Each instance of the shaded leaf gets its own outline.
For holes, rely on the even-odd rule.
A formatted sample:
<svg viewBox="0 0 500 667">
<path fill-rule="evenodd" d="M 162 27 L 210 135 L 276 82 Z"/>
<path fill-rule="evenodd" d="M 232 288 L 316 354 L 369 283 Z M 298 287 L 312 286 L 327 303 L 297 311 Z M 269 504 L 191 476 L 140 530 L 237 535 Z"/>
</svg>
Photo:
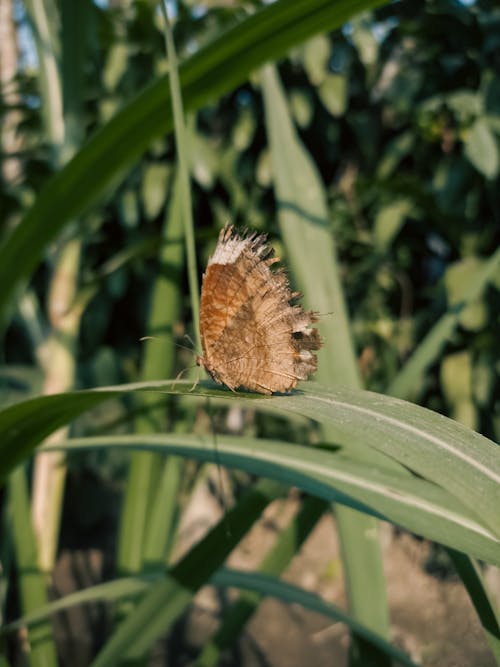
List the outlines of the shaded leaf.
<svg viewBox="0 0 500 667">
<path fill-rule="evenodd" d="M 479 118 L 468 132 L 465 139 L 465 155 L 477 170 L 481 172 L 486 178 L 493 179 L 498 175 L 500 164 L 500 157 L 497 139 L 490 129 L 488 124 L 484 118 Z"/>
</svg>

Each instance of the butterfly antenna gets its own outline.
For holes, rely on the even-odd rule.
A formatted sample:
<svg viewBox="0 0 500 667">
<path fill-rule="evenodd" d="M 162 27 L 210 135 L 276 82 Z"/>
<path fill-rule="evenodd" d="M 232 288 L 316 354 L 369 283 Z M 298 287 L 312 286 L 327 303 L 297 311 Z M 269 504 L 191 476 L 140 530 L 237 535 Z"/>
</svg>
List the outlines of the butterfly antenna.
<svg viewBox="0 0 500 667">
<path fill-rule="evenodd" d="M 183 336 L 183 340 L 184 340 L 190 345 L 183 345 L 177 342 L 175 343 L 176 347 L 187 350 L 192 353 L 195 353 L 196 349 L 196 346 L 193 340 L 189 335 L 190 334 L 185 333 Z"/>
<path fill-rule="evenodd" d="M 192 340 L 188 334 L 184 334 L 184 338 L 189 342 L 189 346 L 185 345 L 175 342 L 175 346 L 179 348 L 184 349 L 192 353 L 193 353 L 195 348 L 194 344 Z M 160 337 L 147 335 L 140 338 L 138 341 L 143 342 L 151 340 L 160 341 Z"/>
<path fill-rule="evenodd" d="M 177 348 L 184 349 L 190 352 L 190 353 L 194 353 L 194 348 L 183 345 L 177 342 L 176 341 L 175 345 Z"/>
<path fill-rule="evenodd" d="M 191 348 L 189 349 L 194 350 L 196 346 L 193 340 L 189 335 L 188 333 L 184 333 L 183 338 L 185 340 L 189 343 L 191 347 Z"/>
</svg>

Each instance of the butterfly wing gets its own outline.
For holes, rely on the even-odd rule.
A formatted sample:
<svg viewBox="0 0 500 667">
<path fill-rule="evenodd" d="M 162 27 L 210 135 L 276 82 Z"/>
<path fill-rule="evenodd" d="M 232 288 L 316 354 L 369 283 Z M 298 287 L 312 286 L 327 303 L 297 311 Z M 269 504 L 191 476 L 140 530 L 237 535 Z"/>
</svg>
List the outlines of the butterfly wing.
<svg viewBox="0 0 500 667">
<path fill-rule="evenodd" d="M 315 315 L 289 302 L 298 295 L 291 292 L 286 276 L 282 270 L 272 271 L 270 267 L 277 261 L 264 236 L 255 234 L 241 235 L 230 226 L 223 229 L 214 254 L 209 262 L 203 281 L 201 305 L 200 326 L 204 356 L 200 361 L 216 381 L 222 382 L 232 389 L 242 386 L 261 393 L 286 392 L 296 386 L 298 380 L 305 379 L 316 370 L 317 360 L 314 352 L 320 348 L 321 342 L 317 329 L 309 326 L 316 321 Z"/>
</svg>

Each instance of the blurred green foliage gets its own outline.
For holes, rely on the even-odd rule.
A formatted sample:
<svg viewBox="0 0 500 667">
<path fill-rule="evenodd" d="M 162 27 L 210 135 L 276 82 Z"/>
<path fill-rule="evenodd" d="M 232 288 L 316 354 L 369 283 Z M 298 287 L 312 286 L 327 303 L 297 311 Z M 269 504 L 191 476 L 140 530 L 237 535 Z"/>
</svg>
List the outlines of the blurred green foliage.
<svg viewBox="0 0 500 667">
<path fill-rule="evenodd" d="M 456 0 L 393 3 L 357 17 L 335 33 L 319 35 L 296 47 L 278 68 L 299 135 L 319 171 L 328 205 L 330 230 L 336 242 L 360 371 L 366 387 L 384 393 L 441 317 L 459 308 L 458 323 L 440 343 L 404 395 L 498 440 L 500 436 L 499 370 L 500 364 L 500 271 L 478 297 L 462 308 L 465 291 L 500 245 L 500 10 L 493 1 L 477 0 L 468 7 Z M 172 331 L 179 345 L 173 375 L 195 363 L 185 335 L 194 339 L 185 274 L 177 262 L 162 263 L 158 250 L 164 238 L 173 245 L 183 240 L 165 235 L 165 218 L 173 200 L 177 157 L 172 135 L 153 142 L 144 156 L 89 214 L 67 226 L 31 278 L 28 293 L 21 292 L 4 337 L 1 396 L 6 403 L 39 392 L 43 374 L 35 364 L 49 327 L 45 314 L 53 269 L 61 247 L 72 237 L 82 240 L 82 257 L 77 299 L 83 306 L 77 361 L 77 384 L 85 388 L 139 380 L 144 348 L 140 340 L 147 332 L 153 285 L 160 274 L 178 286 L 178 311 Z M 260 75 L 256 71 L 249 81 L 189 117 L 188 124 L 199 267 L 200 275 L 214 245 L 217 230 L 227 222 L 267 231 L 280 254 L 286 252 L 280 243 L 272 162 L 265 127 Z M 102 127 L 147 84 L 168 71 L 160 16 L 154 3 L 138 0 L 89 8 L 86 63 L 80 82 L 84 108 L 79 134 L 86 138 Z M 2 231 L 6 239 L 56 168 L 49 139 L 43 131 L 42 104 L 26 31 L 27 19 L 19 7 L 20 46 L 25 59 L 14 81 L 17 98 L 2 97 L 1 120 L 14 117 L 21 144 L 15 155 L 2 154 L 2 164 L 17 159 L 20 173 L 13 180 L 2 170 L 0 201 Z M 180 61 L 264 4 L 256 0 L 246 3 L 179 3 L 175 26 L 176 44 Z M 126 429 L 134 406 L 126 402 L 81 418 L 74 427 L 75 434 Z M 74 459 L 73 466 L 91 471 L 92 477 L 124 480 L 124 455 L 106 450 Z M 247 432 L 306 441 L 309 430 L 299 425 L 293 432 L 281 417 L 264 416 L 247 425 Z M 108 520 L 106 508 L 93 507 L 93 521 Z M 180 425 L 189 409 L 182 404 L 176 415 Z"/>
<path fill-rule="evenodd" d="M 382 392 L 432 324 L 459 296 L 470 274 L 497 247 L 500 235 L 499 167 L 500 98 L 498 9 L 490 2 L 474 2 L 470 8 L 445 0 L 425 3 L 397 3 L 358 18 L 333 35 L 319 35 L 297 49 L 279 67 L 300 134 L 322 175 L 329 203 L 331 224 L 344 270 L 344 281 L 365 385 Z M 108 199 L 64 235 L 79 235 L 84 242 L 83 285 L 94 284 L 95 293 L 84 313 L 80 337 L 79 382 L 86 386 L 134 379 L 138 368 L 149 290 L 158 269 L 156 249 L 161 233 L 163 209 L 171 194 L 175 148 L 171 138 L 159 139 Z M 228 221 L 277 233 L 270 161 L 262 121 L 262 104 L 258 76 L 200 111 L 189 125 L 200 267 L 205 263 L 213 243 L 214 229 Z M 160 22 L 151 2 L 135 2 L 108 9 L 93 7 L 85 79 L 85 134 L 93 131 L 134 95 L 144 82 L 166 70 Z M 462 373 L 461 352 L 468 351 L 470 384 L 466 422 L 490 436 L 498 436 L 498 290 L 492 287 L 460 315 L 460 325 L 412 395 L 433 408 L 455 415 L 456 406 L 448 380 Z M 3 179 L 0 196 L 5 234 L 13 226 L 51 171 L 46 141 L 40 130 L 39 106 L 33 73 L 28 66 L 19 71 L 18 130 L 24 139 L 18 156 L 23 168 L 15 184 Z M 242 8 L 229 6 L 195 11 L 181 5 L 174 33 L 180 58 L 241 17 Z M 5 362 L 28 367 L 33 359 L 33 340 L 25 317 L 16 316 L 6 336 Z M 56 243 L 33 278 L 33 286 L 42 309 Z M 192 333 L 186 302 L 177 334 Z M 184 353 L 178 363 L 179 370 L 191 362 Z"/>
</svg>

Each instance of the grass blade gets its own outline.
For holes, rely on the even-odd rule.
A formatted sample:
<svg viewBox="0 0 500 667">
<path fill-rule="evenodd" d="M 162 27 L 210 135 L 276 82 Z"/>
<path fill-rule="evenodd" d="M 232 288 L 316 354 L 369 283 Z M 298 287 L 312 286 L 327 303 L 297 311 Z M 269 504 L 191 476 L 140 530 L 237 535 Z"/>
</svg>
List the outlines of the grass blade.
<svg viewBox="0 0 500 667">
<path fill-rule="evenodd" d="M 310 382 L 305 390 L 286 396 L 266 397 L 228 392 L 209 383 L 199 383 L 193 391 L 191 381 L 141 383 L 41 397 L 21 402 L 0 411 L 0 457 L 3 475 L 21 458 L 25 458 L 43 438 L 56 428 L 106 399 L 134 391 L 161 391 L 179 394 L 220 397 L 250 405 L 255 409 L 278 409 L 285 413 L 300 414 L 329 426 L 335 436 L 335 442 L 345 448 L 345 455 L 349 456 L 351 443 L 364 442 L 366 449 L 372 448 L 447 492 L 457 504 L 463 505 L 478 524 L 491 529 L 492 534 L 500 536 L 498 509 L 500 505 L 500 451 L 495 443 L 454 421 L 413 404 L 370 392 L 354 392 L 343 389 L 327 389 Z M 398 478 L 392 471 L 389 465 L 385 469 Z"/>
<path fill-rule="evenodd" d="M 500 621 L 499 614 L 492 603 L 488 595 L 478 566 L 471 559 L 468 555 L 449 548 L 447 551 L 468 593 L 484 629 L 487 640 L 498 664 L 500 664 Z"/>
<path fill-rule="evenodd" d="M 285 529 L 281 531 L 274 545 L 259 567 L 259 575 L 280 575 L 289 564 L 318 522 L 327 507 L 325 503 L 315 498 L 306 498 L 298 514 L 293 518 Z M 256 610 L 263 596 L 254 593 L 242 593 L 236 602 L 225 613 L 220 626 L 213 638 L 206 642 L 201 653 L 192 667 L 215 667 L 219 662 L 221 653 L 235 642 L 240 637 L 244 627 Z"/>
<path fill-rule="evenodd" d="M 493 279 L 500 269 L 500 247 L 483 265 L 479 267 L 474 278 L 470 281 L 467 289 L 463 295 L 462 301 L 445 312 L 427 334 L 409 359 L 387 388 L 387 393 L 401 398 L 416 399 L 414 392 L 415 387 L 423 387 L 423 378 L 428 368 L 439 359 L 445 345 L 450 339 L 459 322 L 460 314 L 467 305 L 477 300 L 488 284 Z"/>
<path fill-rule="evenodd" d="M 301 142 L 293 125 L 286 99 L 275 68 L 269 65 L 264 68 L 262 76 L 264 97 L 280 223 L 294 277 L 309 307 L 324 313 L 335 312 L 335 317 L 324 317 L 319 328 L 325 336 L 326 343 L 319 355 L 318 379 L 329 385 L 341 384 L 354 388 L 361 386 L 347 311 L 342 288 L 334 241 L 330 230 L 326 197 L 319 173 Z M 336 514 L 350 607 L 356 617 L 384 637 L 389 635 L 389 621 L 385 582 L 378 536 L 378 527 L 373 518 L 353 512 L 348 508 L 338 507 Z M 359 664 L 380 657 L 371 655 L 373 649 L 357 646 L 360 653 Z M 325 439 L 332 439 L 328 424 L 322 424 L 322 432 Z M 383 664 L 386 660 L 381 655 L 379 662 Z"/>
<path fill-rule="evenodd" d="M 157 455 L 134 453 L 131 459 L 120 521 L 117 562 L 119 572 L 127 574 L 141 571 L 147 547 L 149 560 L 163 560 L 165 543 L 172 531 L 175 509 L 171 506 L 171 514 L 168 519 L 164 512 L 159 525 L 155 520 L 155 514 L 151 515 L 150 507 L 166 501 L 155 497 L 157 490 L 162 488 L 161 480 L 171 475 L 180 464 L 178 460 L 166 461 Z M 141 374 L 143 381 L 155 380 L 173 375 L 175 354 L 174 326 L 179 317 L 181 301 L 178 286 L 178 282 L 183 266 L 182 219 L 180 215 L 180 189 L 176 177 L 164 222 L 162 245 L 159 255 L 161 269 L 153 285 L 146 333 L 151 338 L 145 342 Z M 149 411 L 137 417 L 134 424 L 136 432 L 148 433 L 159 428 L 166 428 L 164 405 L 157 409 L 153 408 L 157 397 L 142 395 L 136 401 L 143 407 L 149 407 Z M 158 481 L 158 487 L 152 480 Z"/>
<path fill-rule="evenodd" d="M 214 584 L 244 588 L 294 604 L 298 604 L 329 617 L 333 620 L 345 623 L 355 634 L 375 647 L 383 654 L 408 667 L 417 667 L 405 653 L 394 647 L 385 639 L 337 607 L 324 601 L 316 595 L 286 582 L 281 581 L 268 575 L 231 570 L 221 570 L 213 579 Z"/>
<path fill-rule="evenodd" d="M 130 383 L 129 384 L 35 398 L 12 405 L 0 411 L 0 474 L 5 475 L 21 460 L 27 457 L 44 437 L 54 430 L 102 401 L 135 391 L 161 391 L 165 393 L 220 397 L 250 405 L 255 409 L 277 409 L 286 414 L 298 414 L 328 425 L 335 437 L 334 441 L 344 446 L 348 455 L 351 444 L 363 442 L 367 449 L 371 448 L 392 459 L 445 490 L 470 509 L 482 524 L 490 526 L 496 535 L 500 535 L 500 518 L 497 513 L 500 502 L 500 452 L 497 445 L 483 436 L 452 420 L 426 409 L 401 400 L 370 392 L 358 392 L 345 389 L 328 389 L 310 381 L 304 389 L 289 395 L 265 397 L 259 395 L 229 392 L 208 382 L 201 382 L 193 389 L 191 381 Z"/>
<path fill-rule="evenodd" d="M 472 511 L 446 491 L 427 481 L 413 476 L 403 469 L 379 468 L 370 463 L 350 459 L 344 450 L 327 450 L 276 441 L 222 435 L 218 437 L 218 452 L 214 452 L 211 439 L 200 436 L 173 434 L 154 434 L 147 436 L 118 436 L 72 439 L 64 445 L 64 449 L 90 449 L 104 447 L 161 451 L 205 462 L 218 462 L 228 467 L 246 471 L 250 474 L 274 479 L 290 486 L 295 486 L 328 502 L 336 502 L 370 515 L 388 520 L 410 531 L 468 553 L 492 563 L 498 563 L 500 558 L 500 540 Z"/>
<path fill-rule="evenodd" d="M 27 614 L 46 605 L 48 600 L 47 590 L 48 578 L 39 568 L 36 538 L 30 521 L 31 515 L 28 486 L 24 467 L 19 467 L 10 477 L 8 487 L 8 504 L 7 509 L 9 527 L 16 555 L 20 601 L 23 612 Z M 52 633 L 52 627 L 50 619 L 44 619 L 37 627 L 32 629 L 29 634 L 29 654 L 25 656 L 32 667 L 43 667 L 47 665 L 57 665 L 57 652 Z"/>
<path fill-rule="evenodd" d="M 243 497 L 236 507 L 230 510 L 224 518 L 176 565 L 170 571 L 166 578 L 157 584 L 139 603 L 121 624 L 93 663 L 91 667 L 102 667 L 112 664 L 125 657 L 130 660 L 142 658 L 157 638 L 167 631 L 192 600 L 193 595 L 213 574 L 270 502 L 281 494 L 283 487 L 273 482 L 262 481 Z M 231 535 L 227 531 L 227 525 L 231 526 Z"/>
</svg>

